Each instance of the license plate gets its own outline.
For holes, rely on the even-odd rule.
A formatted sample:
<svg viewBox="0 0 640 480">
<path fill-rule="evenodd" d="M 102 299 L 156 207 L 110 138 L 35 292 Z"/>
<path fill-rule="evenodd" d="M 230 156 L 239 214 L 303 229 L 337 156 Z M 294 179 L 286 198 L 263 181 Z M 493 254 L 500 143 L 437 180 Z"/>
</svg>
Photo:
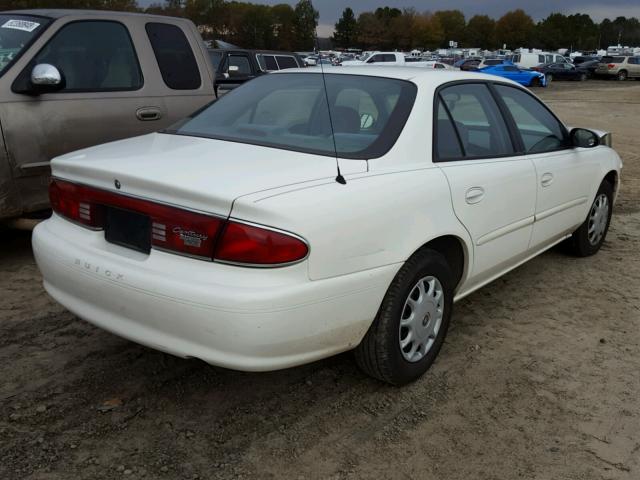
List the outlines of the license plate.
<svg viewBox="0 0 640 480">
<path fill-rule="evenodd" d="M 105 227 L 105 239 L 109 242 L 136 250 L 145 253 L 149 253 L 151 246 L 151 221 L 149 216 L 127 210 L 111 207 L 107 208 Z"/>
</svg>

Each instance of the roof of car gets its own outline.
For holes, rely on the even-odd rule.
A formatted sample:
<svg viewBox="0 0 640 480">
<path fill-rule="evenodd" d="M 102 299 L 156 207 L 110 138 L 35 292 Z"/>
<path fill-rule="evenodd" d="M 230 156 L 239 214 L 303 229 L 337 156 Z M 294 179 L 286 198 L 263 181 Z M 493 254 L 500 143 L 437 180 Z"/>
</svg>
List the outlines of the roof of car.
<svg viewBox="0 0 640 480">
<path fill-rule="evenodd" d="M 299 56 L 297 53 L 288 51 L 267 50 L 255 49 L 229 48 L 210 48 L 209 51 L 218 52 L 242 53 L 259 54 L 284 55 L 295 56 Z"/>
<path fill-rule="evenodd" d="M 23 10 L 2 11 L 0 14 L 7 15 L 7 14 L 20 15 L 29 15 L 45 17 L 56 19 L 68 16 L 106 16 L 110 17 L 117 16 L 152 17 L 166 19 L 170 18 L 173 20 L 186 20 L 176 17 L 170 17 L 145 13 L 103 10 L 64 9 L 27 9 Z"/>
<path fill-rule="evenodd" d="M 309 73 L 344 74 L 390 78 L 412 81 L 423 85 L 436 87 L 440 84 L 463 80 L 491 80 L 520 85 L 507 79 L 493 75 L 489 75 L 478 72 L 469 72 L 456 70 L 423 68 L 419 67 L 388 66 L 373 66 L 369 67 L 365 66 L 337 66 L 322 69 L 319 67 L 309 67 L 305 68 L 281 70 L 272 74 L 301 73 Z"/>
</svg>

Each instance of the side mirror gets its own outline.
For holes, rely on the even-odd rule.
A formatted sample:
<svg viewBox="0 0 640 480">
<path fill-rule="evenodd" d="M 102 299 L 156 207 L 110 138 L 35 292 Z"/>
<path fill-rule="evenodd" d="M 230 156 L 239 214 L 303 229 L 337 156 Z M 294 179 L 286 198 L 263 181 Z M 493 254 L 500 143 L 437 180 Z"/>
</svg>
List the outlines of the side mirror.
<svg viewBox="0 0 640 480">
<path fill-rule="evenodd" d="M 575 128 L 570 131 L 570 136 L 572 144 L 576 147 L 587 148 L 592 148 L 600 145 L 600 137 L 594 132 L 590 130 L 582 128 Z"/>
<path fill-rule="evenodd" d="M 64 88 L 64 80 L 61 73 L 55 66 L 48 64 L 38 64 L 33 69 L 31 73 L 30 81 L 33 88 L 36 93 L 54 92 Z"/>
</svg>

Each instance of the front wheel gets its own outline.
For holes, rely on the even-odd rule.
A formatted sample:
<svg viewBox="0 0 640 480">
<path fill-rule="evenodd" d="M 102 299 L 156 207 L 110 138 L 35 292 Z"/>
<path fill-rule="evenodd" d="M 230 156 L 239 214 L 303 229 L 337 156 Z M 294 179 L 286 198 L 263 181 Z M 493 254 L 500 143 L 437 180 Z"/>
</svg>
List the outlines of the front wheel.
<svg viewBox="0 0 640 480">
<path fill-rule="evenodd" d="M 451 270 L 444 257 L 436 251 L 426 248 L 411 256 L 396 275 L 385 296 L 375 319 L 355 353 L 357 363 L 364 372 L 382 381 L 396 385 L 403 385 L 420 377 L 433 363 L 444 341 L 448 328 L 452 310 L 453 290 L 453 276 Z"/>
<path fill-rule="evenodd" d="M 599 188 L 586 219 L 582 225 L 572 234 L 571 241 L 572 250 L 577 256 L 584 257 L 592 255 L 598 252 L 604 242 L 610 223 L 612 212 L 613 192 L 613 188 L 609 182 L 603 181 Z"/>
</svg>

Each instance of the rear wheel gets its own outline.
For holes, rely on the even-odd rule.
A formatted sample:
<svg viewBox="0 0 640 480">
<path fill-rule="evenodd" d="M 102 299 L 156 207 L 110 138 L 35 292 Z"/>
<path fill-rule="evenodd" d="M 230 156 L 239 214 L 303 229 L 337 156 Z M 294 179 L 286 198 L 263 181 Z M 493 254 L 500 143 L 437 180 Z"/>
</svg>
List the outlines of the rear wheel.
<svg viewBox="0 0 640 480">
<path fill-rule="evenodd" d="M 628 73 L 624 70 L 620 70 L 622 71 L 618 72 L 617 77 L 616 75 L 617 80 L 622 81 L 626 80 L 628 76 Z"/>
<path fill-rule="evenodd" d="M 603 181 L 597 193 L 584 223 L 572 234 L 571 241 L 572 251 L 578 256 L 583 257 L 592 255 L 598 252 L 604 242 L 610 223 L 612 213 L 613 191 L 612 185 L 608 181 Z"/>
<path fill-rule="evenodd" d="M 384 298 L 377 316 L 355 352 L 357 363 L 364 372 L 380 380 L 396 385 L 406 384 L 420 377 L 433 363 L 441 347 L 447 332 L 452 309 L 453 291 L 453 274 L 444 257 L 439 253 L 430 249 L 423 249 L 412 256 L 397 273 Z"/>
<path fill-rule="evenodd" d="M 582 73 L 579 77 L 579 81 L 586 81 L 588 77 L 586 73 Z"/>
<path fill-rule="evenodd" d="M 545 76 L 546 82 L 547 84 L 551 83 L 554 79 L 553 75 L 551 74 L 546 74 Z"/>
</svg>

